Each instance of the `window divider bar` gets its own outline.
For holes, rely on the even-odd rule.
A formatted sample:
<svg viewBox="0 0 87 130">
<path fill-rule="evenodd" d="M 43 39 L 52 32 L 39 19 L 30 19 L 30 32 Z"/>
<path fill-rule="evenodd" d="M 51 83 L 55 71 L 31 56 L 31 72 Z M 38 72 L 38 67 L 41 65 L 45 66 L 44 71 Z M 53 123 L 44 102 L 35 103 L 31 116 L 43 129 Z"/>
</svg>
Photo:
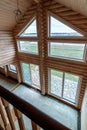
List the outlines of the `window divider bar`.
<svg viewBox="0 0 87 130">
<path fill-rule="evenodd" d="M 61 95 L 63 99 L 64 86 L 65 74 L 65 72 L 63 72 L 63 76 L 62 83 L 62 95 Z"/>
</svg>

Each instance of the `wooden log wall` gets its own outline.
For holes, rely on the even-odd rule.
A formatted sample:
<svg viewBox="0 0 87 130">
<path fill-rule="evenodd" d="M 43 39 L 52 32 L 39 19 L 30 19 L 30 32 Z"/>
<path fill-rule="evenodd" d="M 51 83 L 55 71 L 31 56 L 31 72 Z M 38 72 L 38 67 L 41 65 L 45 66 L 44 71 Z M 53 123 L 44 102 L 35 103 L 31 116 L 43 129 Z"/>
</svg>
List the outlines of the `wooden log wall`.
<svg viewBox="0 0 87 130">
<path fill-rule="evenodd" d="M 18 35 L 22 30 L 23 32 L 23 28 L 24 30 L 25 28 L 29 22 L 35 15 L 37 9 L 37 5 L 34 1 L 31 7 L 30 7 L 24 15 L 22 19 L 21 18 L 21 23 L 19 20 L 19 22 L 15 27 L 13 30 L 14 36 Z M 15 30 L 15 31 L 14 32 L 14 30 Z"/>
<path fill-rule="evenodd" d="M 0 66 L 4 66 L 11 63 L 15 62 L 17 60 L 16 53 L 16 48 L 14 42 L 15 42 L 13 38 L 13 35 L 11 31 L 0 31 Z"/>
<path fill-rule="evenodd" d="M 13 62 L 15 63 L 10 63 L 12 64 L 16 67 L 16 71 L 15 72 L 11 70 L 9 70 L 9 65 L 11 64 L 7 65 L 6 65 L 2 67 L 0 67 L 0 73 L 6 75 L 4 76 L 8 77 L 12 78 L 16 80 L 20 83 L 21 83 L 21 81 L 20 76 L 21 78 L 20 74 L 19 70 L 20 72 L 18 62 Z"/>
<path fill-rule="evenodd" d="M 14 73 L 8 70 L 8 65 L 11 64 L 15 64 L 18 69 L 17 60 L 18 59 L 17 56 L 16 51 L 17 53 L 16 49 L 15 38 L 14 40 L 12 31 L 0 31 L 0 66 L 4 66 L 4 68 L 0 68 L 0 73 L 2 73 L 7 76 L 9 76 L 15 79 L 19 80 L 18 74 L 19 72 L 18 73 Z"/>
<path fill-rule="evenodd" d="M 5 69 L 0 67 L 0 73 L 4 75 L 5 75 Z"/>
<path fill-rule="evenodd" d="M 37 56 L 26 54 L 18 52 L 18 55 L 19 61 L 23 61 L 29 63 L 35 63 L 39 65 L 40 67 L 40 74 L 42 89 L 42 93 L 48 93 L 49 88 L 48 87 L 48 69 L 50 68 L 57 69 L 62 71 L 67 72 L 74 74 L 79 75 L 82 77 L 80 93 L 79 95 L 77 104 L 74 105 L 75 107 L 80 109 L 81 107 L 82 102 L 87 82 L 87 62 L 86 60 L 82 62 L 78 61 L 69 60 L 65 59 L 55 58 L 48 57 L 48 41 L 55 41 L 68 42 L 83 43 L 87 43 L 87 22 L 87 18 L 79 13 L 74 11 L 69 8 L 65 7 L 65 6 L 55 2 L 56 1 L 52 0 L 54 1 L 48 0 L 49 1 L 43 0 L 44 1 L 38 4 L 33 4 L 26 13 L 23 18 L 14 29 L 14 34 L 18 41 L 19 39 L 20 41 L 20 37 L 16 35 L 19 34 L 25 27 L 32 18 L 32 16 L 35 16 L 36 14 L 38 25 L 37 23 L 38 31 L 38 35 L 37 40 L 39 43 L 39 55 Z M 47 17 L 49 13 L 50 14 L 57 18 L 61 19 L 64 23 L 78 31 L 84 35 L 83 37 L 61 37 L 48 37 L 48 21 Z M 24 39 L 26 39 L 22 37 L 22 41 Z M 31 40 L 31 38 L 28 38 L 28 40 Z M 86 56 L 87 58 L 87 54 L 86 53 Z M 87 49 L 86 52 L 87 53 Z M 33 38 L 32 39 L 33 41 Z"/>
</svg>

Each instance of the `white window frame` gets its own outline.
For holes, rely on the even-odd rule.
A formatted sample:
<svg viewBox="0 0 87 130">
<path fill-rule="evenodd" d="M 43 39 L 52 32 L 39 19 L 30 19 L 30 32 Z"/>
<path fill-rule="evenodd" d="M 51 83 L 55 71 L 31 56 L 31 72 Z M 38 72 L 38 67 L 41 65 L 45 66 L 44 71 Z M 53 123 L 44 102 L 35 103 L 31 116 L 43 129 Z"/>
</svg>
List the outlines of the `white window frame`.
<svg viewBox="0 0 87 130">
<path fill-rule="evenodd" d="M 52 68 L 48 68 L 48 94 L 53 96 L 54 97 L 58 99 L 63 100 L 72 104 L 73 104 L 77 105 L 80 91 L 82 79 L 82 76 L 71 73 L 63 71 L 56 69 Z M 75 101 L 76 102 L 73 102 L 67 99 L 63 98 L 64 85 L 65 73 L 74 75 L 79 77 L 77 88 L 76 92 Z M 62 91 L 61 96 L 57 96 L 56 94 L 51 93 L 51 70 L 55 70 L 59 72 L 62 72 L 63 73 L 62 84 Z"/>
<path fill-rule="evenodd" d="M 37 24 L 37 20 L 36 16 L 33 16 L 29 23 L 27 24 L 17 36 L 22 37 L 26 37 L 24 38 L 31 37 L 31 38 L 36 37 L 34 38 L 38 37 L 38 33 Z M 37 32 L 37 36 L 31 36 L 33 37 L 29 36 L 21 36 L 21 35 L 32 23 L 36 18 L 36 26 Z"/>
<path fill-rule="evenodd" d="M 1 70 L 2 69 L 6 68 L 4 66 L 0 66 Z"/>
<path fill-rule="evenodd" d="M 48 12 L 48 37 L 56 38 L 57 37 L 75 37 L 73 38 L 78 37 L 83 37 L 84 36 L 78 28 L 77 28 L 73 25 L 66 21 L 60 17 L 56 15 L 49 11 Z M 54 19 L 59 19 L 57 20 L 71 28 L 72 30 L 73 28 L 76 32 L 77 30 L 77 33 L 81 34 L 81 36 L 52 36 L 50 35 L 51 31 L 51 17 L 56 18 Z"/>
<path fill-rule="evenodd" d="M 32 63 L 27 63 L 22 61 L 21 63 L 20 61 L 22 73 L 22 78 L 24 83 L 29 85 L 39 90 L 41 90 L 41 86 L 40 77 L 40 66 L 38 64 Z M 39 67 L 39 81 L 40 85 L 34 84 L 32 82 L 31 69 L 31 65 L 30 67 L 31 64 L 36 65 Z M 29 65 L 30 73 L 31 85 L 30 83 L 26 83 L 24 80 L 22 67 L 22 63 L 28 64 Z"/>
<path fill-rule="evenodd" d="M 62 59 L 71 60 L 85 62 L 86 60 L 86 44 L 84 43 L 82 43 L 78 42 L 80 43 L 76 42 L 71 42 L 67 41 L 67 42 L 62 41 L 64 42 L 60 41 L 56 40 L 56 41 L 55 41 L 52 40 L 48 41 L 48 57 L 58 58 Z M 58 43 L 71 44 L 84 44 L 85 45 L 84 48 L 83 55 L 83 59 L 73 58 L 60 56 L 50 55 L 50 42 L 54 42 L 58 44 Z"/>
<path fill-rule="evenodd" d="M 8 69 L 10 72 L 17 73 L 17 69 L 15 65 L 11 64 L 9 66 L 8 64 Z M 15 70 L 10 67 L 13 66 L 15 67 Z"/>
<path fill-rule="evenodd" d="M 23 39 L 25 40 L 18 40 L 17 44 L 18 48 L 18 52 L 20 52 L 29 54 L 33 55 L 31 54 L 35 55 L 39 55 L 39 44 L 37 40 L 27 40 Z M 25 41 L 33 42 L 37 42 L 37 46 L 38 50 L 37 53 L 34 53 L 29 51 L 25 51 L 21 50 L 20 43 L 22 41 L 27 42 Z"/>
</svg>

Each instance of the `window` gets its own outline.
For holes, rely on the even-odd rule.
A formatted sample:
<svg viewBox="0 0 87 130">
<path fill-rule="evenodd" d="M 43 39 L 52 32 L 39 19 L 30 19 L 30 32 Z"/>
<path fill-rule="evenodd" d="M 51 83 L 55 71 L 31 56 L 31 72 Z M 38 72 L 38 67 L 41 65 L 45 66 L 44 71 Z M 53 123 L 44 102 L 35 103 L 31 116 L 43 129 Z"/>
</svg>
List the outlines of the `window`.
<svg viewBox="0 0 87 130">
<path fill-rule="evenodd" d="M 40 79 L 39 70 L 39 66 L 35 64 L 31 64 L 23 63 L 21 65 L 22 69 L 23 79 L 24 82 L 37 88 L 40 89 Z"/>
<path fill-rule="evenodd" d="M 30 37 L 36 37 L 37 35 L 37 30 L 36 26 L 37 28 L 36 23 L 36 19 L 32 20 L 32 21 L 27 28 L 28 29 L 24 29 L 26 30 L 19 36 Z"/>
<path fill-rule="evenodd" d="M 49 36 L 83 36 L 83 35 L 74 30 L 63 23 L 61 22 L 57 19 L 52 16 L 49 16 Z"/>
<path fill-rule="evenodd" d="M 80 71 L 80 67 L 79 68 L 80 63 L 84 64 L 85 61 L 86 47 L 84 36 L 77 31 L 73 29 L 59 18 L 49 15 L 48 18 L 48 27 L 44 30 L 42 29 L 46 27 L 44 23 L 39 24 L 40 21 L 38 21 L 38 28 L 37 25 L 37 18 L 35 17 L 32 19 L 28 25 L 18 37 L 18 48 L 19 58 L 22 62 L 21 63 L 22 76 L 23 82 L 39 90 L 44 94 L 47 93 L 47 88 L 48 90 L 48 94 L 66 101 L 72 102 L 75 105 L 77 105 L 77 91 L 79 91 L 81 77 L 77 76 L 79 75 L 83 75 L 83 70 Z M 62 72 L 63 67 L 67 67 L 64 70 L 67 72 Z M 74 65 L 76 69 L 71 69 Z M 55 70 L 55 68 L 59 69 L 61 68 L 61 72 L 60 70 Z M 74 75 L 75 71 L 77 75 Z M 48 69 L 52 67 L 53 69 Z M 67 73 L 68 71 L 72 73 Z M 48 33 L 48 38 L 47 35 L 47 31 Z M 82 67 L 81 67 L 82 70 L 84 68 Z M 48 87 L 48 88 L 45 87 L 49 86 Z M 45 23 L 47 22 L 46 20 Z"/>
<path fill-rule="evenodd" d="M 17 71 L 15 65 L 11 64 L 8 66 L 9 70 L 9 71 L 14 72 L 16 73 Z"/>
<path fill-rule="evenodd" d="M 28 52 L 32 54 L 38 54 L 38 42 L 34 41 L 20 41 L 18 45 L 19 45 L 19 51 L 24 52 Z"/>
<path fill-rule="evenodd" d="M 80 79 L 80 78 L 79 76 L 64 72 L 52 69 L 49 69 L 49 78 L 50 78 L 49 82 L 50 90 L 49 88 L 49 93 L 57 97 L 59 97 L 74 103 L 76 103 L 77 92 Z"/>
<path fill-rule="evenodd" d="M 62 91 L 62 86 L 63 76 L 63 72 L 58 71 L 54 70 L 50 70 L 50 75 L 51 77 L 49 81 L 52 81 L 50 82 L 51 84 L 50 85 L 51 89 L 51 93 L 53 93 L 53 94 L 61 97 Z"/>
<path fill-rule="evenodd" d="M 50 42 L 48 43 L 49 47 L 48 46 L 49 50 L 49 56 L 58 57 L 71 59 L 84 60 L 85 45 L 86 44 L 72 43 L 62 43 L 54 42 Z"/>
<path fill-rule="evenodd" d="M 0 68 L 4 69 L 4 66 L 0 66 Z"/>
<path fill-rule="evenodd" d="M 23 40 L 19 40 L 18 45 L 18 51 L 20 52 L 24 52 L 25 53 L 38 55 L 39 54 L 38 47 L 38 38 L 36 42 L 36 40 L 34 41 L 32 41 L 34 40 L 32 39 L 37 37 L 37 27 L 36 20 L 34 17 L 31 22 L 30 22 L 28 27 L 21 33 L 20 37 L 25 37 Z M 29 40 L 27 40 L 26 37 L 29 38 L 31 39 Z"/>
</svg>

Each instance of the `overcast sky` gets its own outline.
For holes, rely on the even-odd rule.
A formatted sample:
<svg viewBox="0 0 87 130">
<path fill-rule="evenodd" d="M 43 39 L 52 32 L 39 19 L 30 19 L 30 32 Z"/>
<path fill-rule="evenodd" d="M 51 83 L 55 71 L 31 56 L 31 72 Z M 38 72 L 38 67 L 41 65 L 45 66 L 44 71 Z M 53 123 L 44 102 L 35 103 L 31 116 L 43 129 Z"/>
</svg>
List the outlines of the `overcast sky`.
<svg viewBox="0 0 87 130">
<path fill-rule="evenodd" d="M 52 17 L 51 18 L 51 26 L 52 24 L 51 29 L 51 33 L 77 33 L 78 35 L 82 35 L 81 34 L 72 29 L 66 25 L 56 19 Z M 36 28 L 36 20 L 34 20 L 30 26 L 26 29 L 25 33 L 37 33 Z"/>
</svg>

